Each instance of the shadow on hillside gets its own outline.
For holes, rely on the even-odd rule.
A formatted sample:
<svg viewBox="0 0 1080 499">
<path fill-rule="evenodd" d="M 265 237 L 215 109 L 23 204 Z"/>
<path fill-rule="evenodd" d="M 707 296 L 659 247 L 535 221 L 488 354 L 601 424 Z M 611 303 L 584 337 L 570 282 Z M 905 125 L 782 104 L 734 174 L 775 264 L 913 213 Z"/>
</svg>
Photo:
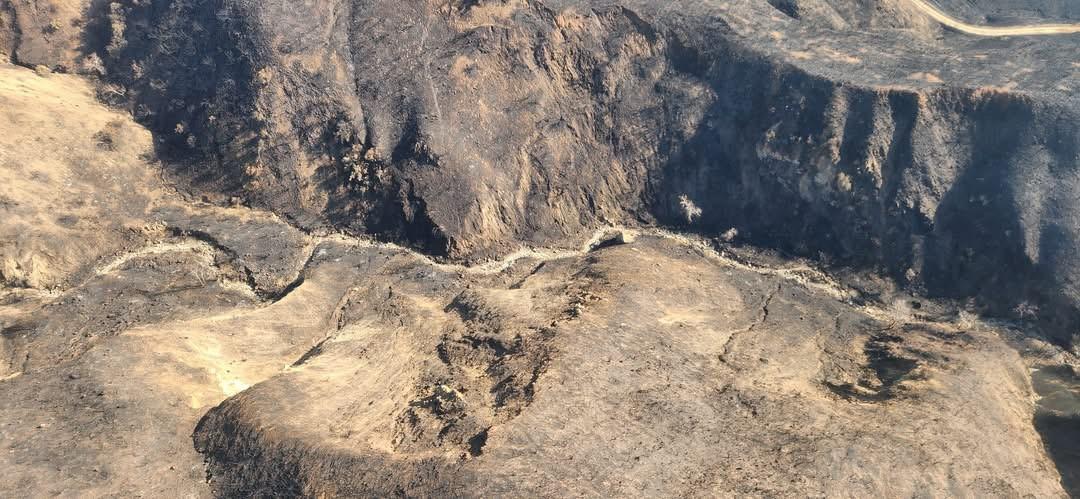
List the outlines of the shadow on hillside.
<svg viewBox="0 0 1080 499">
<path fill-rule="evenodd" d="M 1034 419 L 1034 426 L 1042 437 L 1047 453 L 1054 461 L 1061 475 L 1063 487 L 1072 498 L 1080 498 L 1080 376 L 1067 366 L 1055 366 L 1041 369 L 1033 373 L 1032 380 L 1036 391 L 1040 397 Z"/>
</svg>

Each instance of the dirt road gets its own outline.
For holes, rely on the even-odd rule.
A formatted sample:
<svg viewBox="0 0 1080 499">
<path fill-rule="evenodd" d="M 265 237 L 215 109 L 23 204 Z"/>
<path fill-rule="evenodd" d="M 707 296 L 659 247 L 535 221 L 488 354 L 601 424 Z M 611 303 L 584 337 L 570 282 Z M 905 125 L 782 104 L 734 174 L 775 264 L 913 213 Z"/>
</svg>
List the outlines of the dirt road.
<svg viewBox="0 0 1080 499">
<path fill-rule="evenodd" d="M 938 22 L 963 33 L 981 36 L 1026 36 L 1072 34 L 1080 33 L 1080 24 L 1043 24 L 1008 26 L 983 26 L 967 23 L 948 14 L 926 0 L 907 0 L 916 8 Z"/>
</svg>

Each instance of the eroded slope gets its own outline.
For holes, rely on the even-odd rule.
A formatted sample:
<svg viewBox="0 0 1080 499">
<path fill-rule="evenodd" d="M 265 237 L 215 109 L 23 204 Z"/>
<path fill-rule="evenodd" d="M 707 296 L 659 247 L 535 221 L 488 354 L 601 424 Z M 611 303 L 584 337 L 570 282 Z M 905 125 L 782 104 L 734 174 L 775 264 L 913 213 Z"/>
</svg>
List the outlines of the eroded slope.
<svg viewBox="0 0 1080 499">
<path fill-rule="evenodd" d="M 85 10 L 81 25 L 68 29 L 64 15 L 79 8 L 56 8 L 57 41 L 19 22 L 7 31 L 71 51 L 68 31 L 80 31 L 78 49 L 102 61 L 107 83 L 101 96 L 126 106 L 155 133 L 157 150 L 170 159 L 170 176 L 215 203 L 249 202 L 309 229 L 327 226 L 404 242 L 428 253 L 468 262 L 507 253 L 521 243 L 557 246 L 608 224 L 662 224 L 714 235 L 736 228 L 743 240 L 833 262 L 881 270 L 918 293 L 978 300 L 986 312 L 1012 318 L 1032 306 L 1062 344 L 1070 343 L 1080 321 L 1074 246 L 1076 230 L 1077 67 L 1077 35 L 1030 37 L 971 36 L 944 28 L 909 0 L 863 1 L 542 0 L 407 2 L 323 0 L 297 8 L 292 2 L 227 0 L 118 1 Z M 1006 24 L 1053 23 L 1067 6 L 1051 0 L 982 0 L 933 3 L 956 17 L 978 24 L 970 15 L 1027 17 Z M 16 19 L 44 15 L 20 2 L 7 4 Z M 702 210 L 688 218 L 684 200 Z"/>
<path fill-rule="evenodd" d="M 0 67 L 5 180 L 0 314 L 1 490 L 12 495 L 627 495 L 1008 495 L 1060 496 L 1076 492 L 1076 359 L 1039 338 L 1068 343 L 1077 323 L 1076 68 L 1060 57 L 1075 52 L 1075 39 L 978 39 L 942 30 L 897 2 L 835 2 L 788 13 L 780 2 L 523 1 L 281 2 L 155 0 L 110 2 L 107 9 L 47 9 L 48 2 L 0 2 L 0 49 L 18 62 L 106 75 L 98 96 L 130 109 L 155 135 L 91 100 L 89 86 L 71 77 Z M 959 304 L 904 297 L 865 272 L 846 271 L 852 290 L 801 264 L 749 265 L 667 232 L 605 234 L 578 250 L 596 226 L 657 223 L 880 271 L 918 293 L 982 300 Z M 458 261 L 511 254 L 481 267 L 440 263 L 401 248 L 313 230 L 327 227 L 374 233 Z M 160 182 L 150 149 L 169 159 L 164 175 L 195 195 L 185 198 Z M 981 310 L 1017 318 L 1020 324 L 985 323 L 970 313 Z M 524 242 L 563 248 L 511 253 Z"/>
<path fill-rule="evenodd" d="M 941 492 L 978 495 L 1062 495 L 1052 463 L 1046 459 L 1029 417 L 1033 410 L 1024 362 L 995 334 L 972 325 L 869 312 L 842 303 L 826 292 L 771 273 L 740 268 L 665 238 L 643 237 L 632 244 L 603 248 L 577 257 L 541 262 L 524 261 L 500 275 L 466 281 L 423 265 L 408 264 L 396 272 L 371 276 L 345 303 L 337 326 L 314 350 L 283 373 L 240 394 L 209 413 L 195 434 L 196 446 L 209 456 L 214 490 L 227 497 L 282 494 L 310 496 L 582 496 L 778 495 L 834 494 L 905 496 Z"/>
</svg>

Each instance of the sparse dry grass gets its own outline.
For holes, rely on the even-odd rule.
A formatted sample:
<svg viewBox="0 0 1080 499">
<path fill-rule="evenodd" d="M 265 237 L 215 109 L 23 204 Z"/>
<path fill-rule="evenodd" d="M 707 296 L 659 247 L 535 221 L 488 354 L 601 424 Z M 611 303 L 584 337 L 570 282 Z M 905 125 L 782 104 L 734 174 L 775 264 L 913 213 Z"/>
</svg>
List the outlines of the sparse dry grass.
<svg viewBox="0 0 1080 499">
<path fill-rule="evenodd" d="M 43 79 L 27 69 L 0 64 L 0 179 L 0 197 L 7 200 L 0 216 L 0 282 L 10 285 L 42 289 L 60 285 L 68 276 L 124 243 L 127 223 L 141 224 L 140 211 L 159 193 L 157 172 L 140 158 L 153 150 L 150 133 L 133 123 L 129 115 L 105 107 L 96 101 L 91 84 L 77 77 L 54 73 Z"/>
</svg>

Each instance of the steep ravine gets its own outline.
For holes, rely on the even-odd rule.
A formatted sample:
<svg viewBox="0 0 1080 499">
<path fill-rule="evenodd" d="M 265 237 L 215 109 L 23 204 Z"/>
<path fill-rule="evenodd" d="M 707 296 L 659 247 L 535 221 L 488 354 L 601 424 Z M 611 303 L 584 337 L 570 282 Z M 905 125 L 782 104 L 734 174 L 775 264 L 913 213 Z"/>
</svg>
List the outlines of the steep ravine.
<svg viewBox="0 0 1080 499">
<path fill-rule="evenodd" d="M 929 91 L 894 88 L 866 88 L 824 80 L 756 57 L 744 58 L 732 47 L 730 56 L 711 66 L 707 74 L 714 97 L 695 135 L 665 167 L 650 205 L 662 221 L 715 235 L 733 227 L 748 241 L 844 265 L 877 268 L 918 291 L 935 296 L 980 299 L 993 314 L 1010 315 L 1025 304 L 1040 309 L 1066 343 L 1077 327 L 1077 266 L 1074 243 L 1078 237 L 1077 152 L 1080 136 L 1073 109 L 1041 102 L 1037 97 L 991 89 L 943 88 Z M 702 210 L 701 217 L 688 224 L 677 196 L 685 195 Z"/>
<path fill-rule="evenodd" d="M 984 320 L 962 301 L 917 298 L 863 268 L 894 257 L 859 240 L 883 229 L 837 229 L 857 217 L 889 225 L 879 191 L 901 199 L 910 167 L 903 151 L 927 135 L 966 141 L 918 124 L 925 113 L 944 113 L 952 100 L 905 107 L 913 89 L 873 92 L 868 85 L 840 84 L 725 40 L 734 32 L 718 29 L 705 41 L 632 10 L 518 13 L 521 3 L 472 2 L 477 44 L 439 31 L 434 19 L 416 32 L 440 57 L 379 74 L 389 56 L 350 48 L 361 91 L 334 95 L 363 102 L 364 132 L 351 135 L 336 110 L 334 141 L 322 136 L 327 115 L 287 105 L 319 103 L 328 87 L 305 80 L 320 63 L 306 56 L 270 68 L 260 95 L 218 89 L 215 78 L 243 78 L 245 67 L 209 68 L 233 49 L 201 39 L 188 50 L 154 34 L 173 54 L 211 50 L 205 72 L 168 79 L 166 53 L 145 88 L 104 81 L 99 97 L 136 97 L 135 110 L 161 106 L 156 124 L 187 120 L 153 134 L 97 101 L 88 79 L 0 64 L 0 361 L 0 496 L 248 497 L 255 496 L 661 496 L 952 495 L 1063 497 L 1076 492 L 1076 356 L 1046 342 L 1030 322 Z M 310 167 L 358 144 L 401 138 L 400 147 L 364 146 L 348 182 L 325 178 L 276 156 L 261 156 L 267 171 L 243 167 L 207 141 L 199 115 L 236 151 L 287 140 L 296 130 L 323 130 L 305 140 Z M 246 11 L 192 12 L 182 3 L 139 20 L 115 5 L 108 20 L 135 37 L 143 20 L 221 22 Z M 330 11 L 335 19 L 370 22 L 352 40 L 391 35 L 412 13 Z M 960 91 L 951 130 L 975 115 L 980 142 L 992 122 Z M 817 157 L 822 147 L 785 138 L 803 132 L 834 136 L 838 159 Z M 333 224 L 389 239 L 428 243 L 422 252 L 334 231 Z M 271 2 L 258 26 L 270 32 L 296 15 Z M 248 25 L 228 20 L 199 32 L 242 39 Z M 852 214 L 811 231 L 785 219 L 837 216 L 850 206 Z M 833 262 L 832 269 L 745 243 L 749 241 Z M 247 121 L 244 101 L 289 122 Z M 881 177 L 855 169 L 861 156 L 882 158 Z M 370 207 L 388 214 L 345 223 Z M 500 257 L 478 265 L 465 261 L 487 252 Z M 1028 303 L 1019 319 L 1047 314 Z M 394 116 L 402 117 L 405 137 L 393 132 Z M 269 125 L 250 137 L 230 131 Z M 453 83 L 438 76 L 450 60 Z M 560 118 L 538 132 L 533 121 Z M 530 26 L 501 33 L 483 27 Z M 216 102 L 188 108 L 186 98 Z M 942 192 L 963 182 L 947 177 Z"/>
<path fill-rule="evenodd" d="M 409 243 L 434 255 L 469 261 L 508 252 L 520 242 L 553 245 L 608 223 L 655 223 L 716 235 L 735 229 L 743 240 L 844 265 L 879 269 L 920 293 L 955 298 L 975 298 L 987 313 L 1041 319 L 1064 344 L 1070 342 L 1078 324 L 1077 266 L 1071 249 L 1078 237 L 1076 157 L 1079 140 L 1076 106 L 1046 94 L 975 85 L 880 85 L 834 79 L 765 51 L 720 19 L 673 15 L 633 3 L 584 11 L 572 2 L 517 1 L 448 3 L 318 2 L 299 16 L 275 2 L 157 0 L 120 5 L 112 14 L 110 45 L 101 52 L 114 82 L 130 94 L 136 115 L 157 133 L 160 152 L 174 159 L 174 172 L 221 203 L 234 196 L 273 210 L 306 227 L 329 225 Z M 688 221 L 682 199 L 701 208 L 700 216 Z"/>
</svg>

